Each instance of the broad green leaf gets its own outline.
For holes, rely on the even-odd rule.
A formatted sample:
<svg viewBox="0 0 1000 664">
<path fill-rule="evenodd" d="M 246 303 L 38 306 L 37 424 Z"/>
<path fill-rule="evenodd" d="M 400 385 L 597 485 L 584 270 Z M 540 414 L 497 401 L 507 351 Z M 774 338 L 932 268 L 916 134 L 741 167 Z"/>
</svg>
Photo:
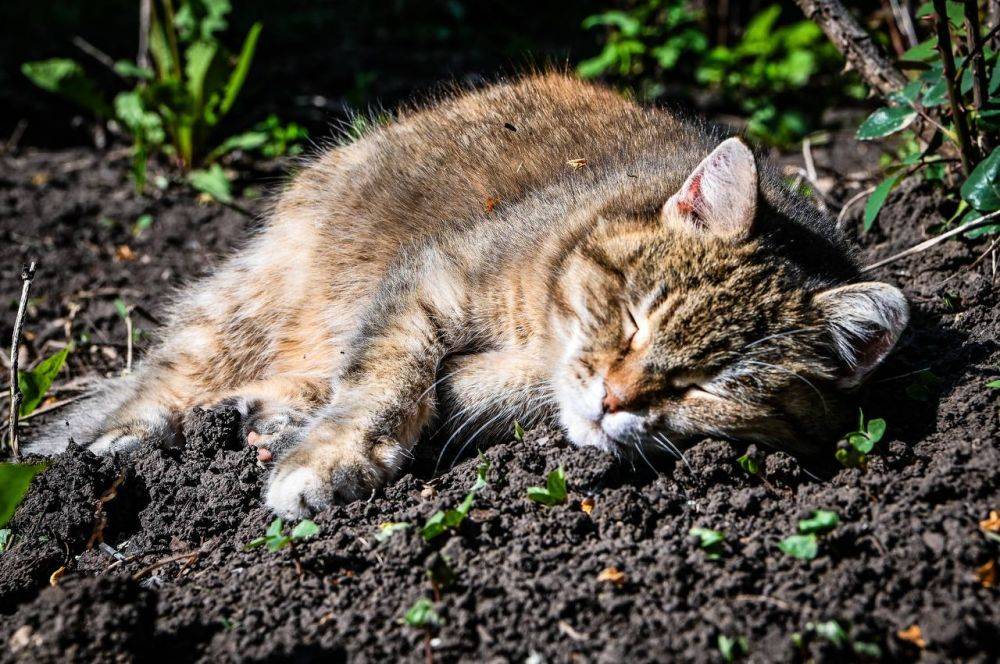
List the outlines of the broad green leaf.
<svg viewBox="0 0 1000 664">
<path fill-rule="evenodd" d="M 942 76 L 929 87 L 922 97 L 921 102 L 924 107 L 929 108 L 940 106 L 948 101 L 946 81 Z"/>
<path fill-rule="evenodd" d="M 281 518 L 275 518 L 269 525 L 269 526 L 265 533 L 266 537 L 277 537 L 281 536 L 283 529 L 283 522 Z"/>
<path fill-rule="evenodd" d="M 779 542 L 779 549 L 786 554 L 798 559 L 806 560 L 810 560 L 814 558 L 818 555 L 818 541 L 816 535 L 812 534 L 806 535 L 795 535 L 787 537 Z"/>
<path fill-rule="evenodd" d="M 457 529 L 465 519 L 473 504 L 476 491 L 470 491 L 457 508 L 434 513 L 426 522 L 421 531 L 421 535 L 425 541 L 430 541 L 450 529 Z"/>
<path fill-rule="evenodd" d="M 900 180 L 901 175 L 893 175 L 880 183 L 875 189 L 869 197 L 864 210 L 863 229 L 866 231 L 870 230 L 891 191 Z"/>
<path fill-rule="evenodd" d="M 0 527 L 5 526 L 12 517 L 17 507 L 25 496 L 33 478 L 47 467 L 46 463 L 30 464 L 0 463 Z"/>
<path fill-rule="evenodd" d="M 179 79 L 180 66 L 175 56 L 162 23 L 154 12 L 150 26 L 149 41 L 149 50 L 161 78 L 166 79 L 172 77 Z"/>
<path fill-rule="evenodd" d="M 262 27 L 261 23 L 257 22 L 253 24 L 245 39 L 238 57 L 236 66 L 225 86 L 223 98 L 219 108 L 219 117 L 223 116 L 229 111 L 236 99 L 244 83 L 252 61 Z"/>
<path fill-rule="evenodd" d="M 18 371 L 18 385 L 23 397 L 18 413 L 23 417 L 33 412 L 41 403 L 65 362 L 71 349 L 68 345 L 67 347 L 40 362 L 33 370 L 25 372 Z"/>
<path fill-rule="evenodd" d="M 91 111 L 99 117 L 109 117 L 112 111 L 106 100 L 95 84 L 86 74 L 81 66 L 72 59 L 54 58 L 48 60 L 22 63 L 21 72 L 36 85 L 50 92 L 58 94 Z"/>
<path fill-rule="evenodd" d="M 299 540 L 311 538 L 319 534 L 320 530 L 319 526 L 313 521 L 306 519 L 296 525 L 291 532 L 291 540 Z"/>
<path fill-rule="evenodd" d="M 873 443 L 879 442 L 883 437 L 886 430 L 886 423 L 884 419 L 878 418 L 869 421 L 867 431 L 869 437 Z"/>
<path fill-rule="evenodd" d="M 986 387 L 990 389 L 1000 389 L 1000 379 L 997 379 L 986 383 Z"/>
<path fill-rule="evenodd" d="M 230 183 L 223 170 L 218 164 L 213 164 L 207 169 L 192 170 L 188 175 L 188 181 L 197 191 L 207 194 L 220 203 L 228 204 L 233 202 Z"/>
<path fill-rule="evenodd" d="M 407 625 L 417 628 L 426 628 L 430 626 L 435 626 L 441 623 L 440 617 L 435 610 L 432 602 L 426 598 L 421 598 L 414 603 L 406 612 L 404 616 L 404 620 Z"/>
<path fill-rule="evenodd" d="M 856 432 L 848 435 L 847 439 L 852 448 L 862 454 L 866 454 L 870 453 L 874 446 L 874 442 L 868 434 L 864 432 Z"/>
<path fill-rule="evenodd" d="M 547 474 L 546 487 L 529 487 L 527 490 L 527 497 L 531 500 L 549 506 L 565 503 L 567 496 L 565 473 L 561 466 Z"/>
<path fill-rule="evenodd" d="M 901 60 L 925 60 L 933 58 L 937 55 L 937 37 L 933 37 L 923 42 L 922 42 L 908 50 L 901 56 Z"/>
<path fill-rule="evenodd" d="M 185 72 L 187 88 L 193 100 L 196 116 L 200 113 L 200 109 L 204 101 L 205 95 L 205 84 L 207 75 L 218 50 L 218 44 L 213 41 L 198 40 L 190 44 L 185 52 Z"/>
<path fill-rule="evenodd" d="M 977 165 L 961 188 L 961 196 L 977 210 L 984 212 L 988 212 L 1000 209 L 1000 148 L 996 148 L 983 160 Z"/>
<path fill-rule="evenodd" d="M 890 94 L 889 99 L 892 101 L 902 105 L 911 106 L 915 103 L 916 99 L 919 95 L 922 85 L 922 81 L 917 80 L 912 81 L 899 91 Z"/>
<path fill-rule="evenodd" d="M 119 93 L 114 99 L 115 115 L 139 143 L 157 147 L 165 140 L 166 135 L 160 115 L 147 108 L 144 99 L 138 90 Z"/>
<path fill-rule="evenodd" d="M 839 518 L 836 512 L 826 510 L 815 510 L 811 518 L 798 521 L 798 529 L 801 534 L 819 534 L 824 533 L 836 527 L 839 523 Z"/>
<path fill-rule="evenodd" d="M 252 130 L 247 132 L 235 135 L 228 138 L 206 156 L 205 162 L 210 163 L 227 154 L 236 150 L 248 151 L 259 148 L 269 140 L 269 135 L 264 132 Z"/>
<path fill-rule="evenodd" d="M 884 107 L 875 111 L 863 122 L 856 133 L 856 137 L 861 140 L 869 140 L 884 137 L 903 129 L 913 122 L 917 115 L 913 109 L 903 106 Z"/>
<path fill-rule="evenodd" d="M 699 547 L 705 550 L 708 558 L 715 560 L 722 557 L 722 544 L 725 539 L 725 534 L 720 531 L 699 527 L 694 527 L 688 532 L 699 539 Z"/>
<path fill-rule="evenodd" d="M 973 229 L 963 234 L 965 238 L 974 239 L 981 236 L 994 234 L 1000 232 L 1000 219 L 995 223 L 987 224 Z M 970 210 L 961 220 L 961 225 L 966 225 L 982 219 L 984 215 L 976 210 Z"/>
<path fill-rule="evenodd" d="M 225 30 L 227 26 L 226 16 L 231 10 L 230 0 L 188 0 L 181 3 L 175 15 L 174 22 L 180 37 L 183 41 L 191 41 L 199 39 L 211 40 L 214 34 Z"/>
</svg>

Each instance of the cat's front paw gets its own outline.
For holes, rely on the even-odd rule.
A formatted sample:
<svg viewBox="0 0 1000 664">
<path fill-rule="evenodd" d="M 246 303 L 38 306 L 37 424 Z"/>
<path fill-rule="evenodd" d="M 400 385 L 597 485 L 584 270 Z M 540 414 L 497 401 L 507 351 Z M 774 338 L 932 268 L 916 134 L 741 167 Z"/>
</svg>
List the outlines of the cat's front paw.
<svg viewBox="0 0 1000 664">
<path fill-rule="evenodd" d="M 359 433 L 312 431 L 294 451 L 278 463 L 270 479 L 265 498 L 266 504 L 277 514 L 286 518 L 303 518 L 322 510 L 334 503 L 352 501 L 369 495 L 395 476 L 406 457 L 405 449 L 395 440 L 380 438 L 373 443 L 368 442 L 370 438 Z"/>
</svg>

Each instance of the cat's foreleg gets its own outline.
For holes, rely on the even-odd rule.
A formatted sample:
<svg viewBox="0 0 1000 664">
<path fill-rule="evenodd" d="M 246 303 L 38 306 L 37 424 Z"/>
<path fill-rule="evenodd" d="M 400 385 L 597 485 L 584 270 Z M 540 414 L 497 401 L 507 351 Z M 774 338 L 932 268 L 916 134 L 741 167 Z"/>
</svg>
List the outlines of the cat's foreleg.
<svg viewBox="0 0 1000 664">
<path fill-rule="evenodd" d="M 360 333 L 329 404 L 319 410 L 304 429 L 301 442 L 276 465 L 265 497 L 269 506 L 281 515 L 299 517 L 325 507 L 335 498 L 352 499 L 364 496 L 396 475 L 411 455 L 411 450 L 434 411 L 433 382 L 437 366 L 445 351 L 440 332 L 426 305 L 416 298 L 374 315 Z"/>
</svg>

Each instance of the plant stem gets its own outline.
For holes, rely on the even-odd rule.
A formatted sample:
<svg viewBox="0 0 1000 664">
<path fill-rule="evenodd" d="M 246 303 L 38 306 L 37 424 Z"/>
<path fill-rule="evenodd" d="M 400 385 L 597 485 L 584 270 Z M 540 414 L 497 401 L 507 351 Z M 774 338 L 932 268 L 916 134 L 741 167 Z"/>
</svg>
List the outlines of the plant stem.
<svg viewBox="0 0 1000 664">
<path fill-rule="evenodd" d="M 36 264 L 33 260 L 30 265 L 22 269 L 21 277 L 22 281 L 22 290 L 13 330 L 10 360 L 10 394 L 9 441 L 12 457 L 17 460 L 20 455 L 19 447 L 18 428 L 19 411 L 23 397 L 19 387 L 18 378 L 18 359 L 21 336 L 30 287 L 36 271 Z"/>
<path fill-rule="evenodd" d="M 946 0 L 932 0 L 936 14 L 935 20 L 938 39 L 937 47 L 942 57 L 944 79 L 946 83 L 949 101 L 958 138 L 961 161 L 964 173 L 968 175 L 972 170 L 976 162 L 976 152 L 970 137 L 966 114 L 961 102 L 960 94 L 956 77 L 956 68 L 953 51 L 946 7 Z"/>
<path fill-rule="evenodd" d="M 973 69 L 974 78 L 973 82 L 974 102 L 977 110 L 982 111 L 988 102 L 988 82 L 985 63 L 980 40 L 980 26 L 977 0 L 965 0 L 964 6 L 967 46 Z"/>
</svg>

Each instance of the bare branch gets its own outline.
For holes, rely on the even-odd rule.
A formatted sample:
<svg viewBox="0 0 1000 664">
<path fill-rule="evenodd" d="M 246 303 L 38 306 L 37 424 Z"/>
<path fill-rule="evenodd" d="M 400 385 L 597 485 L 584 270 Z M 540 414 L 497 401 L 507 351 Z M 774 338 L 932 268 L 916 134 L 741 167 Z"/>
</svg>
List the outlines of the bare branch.
<svg viewBox="0 0 1000 664">
<path fill-rule="evenodd" d="M 861 269 L 860 273 L 865 273 L 911 255 L 922 252 L 950 238 L 962 233 L 967 232 L 986 225 L 996 223 L 995 218 L 1000 215 L 1000 210 L 986 215 L 975 221 L 959 226 L 889 257 L 876 262 Z"/>
<path fill-rule="evenodd" d="M 818 24 L 830 40 L 843 55 L 849 67 L 857 71 L 864 81 L 882 94 L 887 95 L 904 87 L 907 81 L 903 74 L 889 61 L 868 33 L 854 18 L 839 0 L 796 0 L 806 17 Z"/>
</svg>

